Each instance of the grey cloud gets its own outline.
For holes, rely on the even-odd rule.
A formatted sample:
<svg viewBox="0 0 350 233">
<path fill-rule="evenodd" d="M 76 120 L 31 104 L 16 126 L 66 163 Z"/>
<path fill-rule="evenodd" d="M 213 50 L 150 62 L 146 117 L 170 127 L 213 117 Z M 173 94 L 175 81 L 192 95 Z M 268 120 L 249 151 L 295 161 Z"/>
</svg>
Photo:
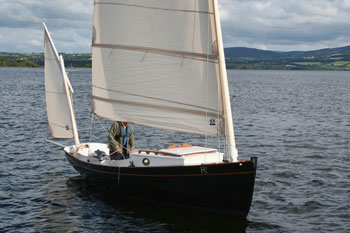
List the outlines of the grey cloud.
<svg viewBox="0 0 350 233">
<path fill-rule="evenodd" d="M 281 1 L 274 0 L 266 1 L 251 0 L 245 1 L 238 1 L 220 0 L 223 12 L 222 22 L 225 46 L 249 46 L 253 45 L 258 48 L 262 48 L 285 51 L 288 50 L 312 49 L 317 49 L 325 47 L 335 47 L 349 45 L 350 43 L 346 38 L 350 38 L 350 0 L 328 0 L 317 0 L 303 1 L 299 0 Z"/>
<path fill-rule="evenodd" d="M 318 49 L 326 47 L 336 47 L 350 44 L 350 0 L 290 0 L 286 1 L 274 0 L 218 0 L 220 6 L 221 22 L 225 47 L 232 47 L 243 46 L 283 51 L 292 50 L 299 50 Z M 42 22 L 45 21 L 60 52 L 90 52 L 93 0 L 0 0 L 0 51 L 17 52 L 43 52 L 42 41 L 43 33 Z"/>
<path fill-rule="evenodd" d="M 89 52 L 90 50 L 93 0 L 51 0 L 47 1 L 37 0 L 16 0 L 8 1 L 0 0 L 1 7 L 0 10 L 0 51 L 15 52 L 43 52 L 42 40 L 43 36 L 43 30 L 42 21 L 46 23 L 57 47 L 63 52 Z"/>
</svg>

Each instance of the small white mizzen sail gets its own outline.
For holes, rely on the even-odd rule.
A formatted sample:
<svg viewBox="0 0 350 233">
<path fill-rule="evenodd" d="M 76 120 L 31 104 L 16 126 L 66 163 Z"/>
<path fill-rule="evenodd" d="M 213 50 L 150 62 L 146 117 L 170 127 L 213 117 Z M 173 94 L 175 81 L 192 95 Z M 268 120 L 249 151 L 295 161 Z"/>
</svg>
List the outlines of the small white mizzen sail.
<svg viewBox="0 0 350 233">
<path fill-rule="evenodd" d="M 212 135 L 228 135 L 225 118 L 225 88 L 222 81 L 224 74 L 219 48 L 222 38 L 218 36 L 218 27 L 216 11 L 217 4 L 215 0 L 120 0 L 95 0 L 94 7 L 93 39 L 92 44 L 92 94 L 93 110 L 98 116 L 113 120 L 129 121 L 154 127 L 192 133 Z M 232 134 L 233 143 L 228 140 L 231 147 L 235 148 Z"/>
<path fill-rule="evenodd" d="M 73 123 L 75 123 L 74 113 L 72 111 L 72 93 L 73 91 L 65 71 L 62 58 L 60 58 L 45 24 L 44 25 L 45 33 L 44 37 L 45 71 L 45 86 L 46 100 L 48 120 L 50 132 L 50 136 L 56 138 L 73 138 L 75 133 L 76 133 L 76 139 L 78 138 L 77 133 L 78 132 L 73 132 Z"/>
</svg>

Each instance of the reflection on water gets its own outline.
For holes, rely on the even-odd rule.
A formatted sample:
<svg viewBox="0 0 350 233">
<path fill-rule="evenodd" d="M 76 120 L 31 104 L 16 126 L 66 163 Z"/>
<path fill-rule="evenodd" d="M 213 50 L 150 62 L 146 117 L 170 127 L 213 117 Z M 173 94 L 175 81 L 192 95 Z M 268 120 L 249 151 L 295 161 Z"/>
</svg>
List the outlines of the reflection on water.
<svg viewBox="0 0 350 233">
<path fill-rule="evenodd" d="M 52 230 L 64 232 L 70 231 L 74 231 L 78 232 L 86 230 L 114 229 L 120 232 L 130 231 L 135 232 L 240 232 L 244 232 L 249 223 L 246 219 L 238 219 L 212 214 L 191 209 L 148 202 L 125 199 L 116 199 L 112 196 L 95 189 L 90 186 L 79 176 L 53 183 L 51 183 L 45 186 L 41 201 L 43 204 L 37 219 L 38 221 L 33 221 L 35 228 L 39 231 L 44 231 Z"/>
</svg>

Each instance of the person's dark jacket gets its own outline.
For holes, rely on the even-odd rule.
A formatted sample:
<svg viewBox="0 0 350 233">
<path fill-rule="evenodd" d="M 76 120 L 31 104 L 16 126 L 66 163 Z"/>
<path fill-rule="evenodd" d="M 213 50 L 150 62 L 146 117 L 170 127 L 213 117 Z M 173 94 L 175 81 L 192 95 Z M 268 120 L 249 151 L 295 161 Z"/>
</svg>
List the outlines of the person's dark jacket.
<svg viewBox="0 0 350 233">
<path fill-rule="evenodd" d="M 109 148 L 112 152 L 116 151 L 116 148 L 123 148 L 123 138 L 121 135 L 120 127 L 120 123 L 119 122 L 115 122 L 111 127 L 108 138 L 109 140 Z M 130 125 L 128 126 L 129 136 L 127 136 L 127 142 L 126 147 L 129 152 L 131 148 L 134 148 L 134 139 L 133 130 L 131 126 Z"/>
</svg>

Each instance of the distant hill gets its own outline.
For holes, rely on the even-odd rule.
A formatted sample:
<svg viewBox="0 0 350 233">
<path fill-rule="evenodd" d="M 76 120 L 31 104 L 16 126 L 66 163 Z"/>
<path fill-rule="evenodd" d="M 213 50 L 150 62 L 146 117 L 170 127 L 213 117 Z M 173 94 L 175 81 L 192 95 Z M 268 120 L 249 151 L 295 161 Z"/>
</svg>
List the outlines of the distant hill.
<svg viewBox="0 0 350 233">
<path fill-rule="evenodd" d="M 350 70 L 350 46 L 344 46 L 346 47 L 333 48 L 329 48 L 311 51 L 294 51 L 286 52 L 262 50 L 251 48 L 240 47 L 228 48 L 225 49 L 226 64 L 228 69 L 265 69 L 310 70 Z"/>
<path fill-rule="evenodd" d="M 226 58 L 241 58 L 264 59 L 279 59 L 302 58 L 316 56 L 325 56 L 335 54 L 341 54 L 350 55 L 350 46 L 344 46 L 346 47 L 333 48 L 329 48 L 311 51 L 296 51 L 284 52 L 264 50 L 256 49 L 255 48 L 237 47 L 225 48 L 225 54 Z"/>
<path fill-rule="evenodd" d="M 239 47 L 233 47 L 229 48 L 224 48 L 226 58 L 244 58 L 263 59 L 277 59 L 283 57 L 283 52 L 270 51 L 266 50 L 262 50 L 253 48 Z"/>
</svg>

